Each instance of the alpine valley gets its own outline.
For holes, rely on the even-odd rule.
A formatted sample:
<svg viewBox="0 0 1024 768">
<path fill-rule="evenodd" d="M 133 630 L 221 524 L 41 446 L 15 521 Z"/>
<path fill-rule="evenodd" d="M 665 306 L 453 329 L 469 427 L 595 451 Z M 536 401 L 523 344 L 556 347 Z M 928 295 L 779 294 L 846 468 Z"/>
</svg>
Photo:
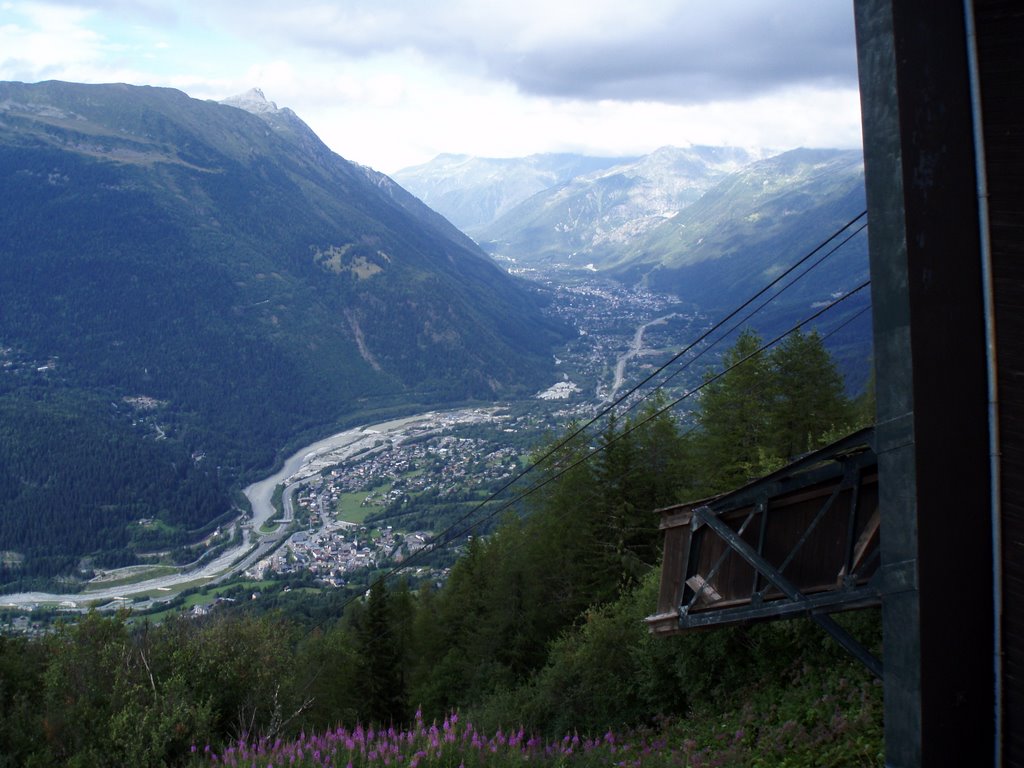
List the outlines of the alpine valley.
<svg viewBox="0 0 1024 768">
<path fill-rule="evenodd" d="M 568 155 L 538 155 L 516 160 L 442 156 L 427 164 L 399 171 L 394 178 L 453 221 L 467 223 L 467 232 L 514 273 L 552 278 L 559 284 L 600 281 L 674 297 L 679 303 L 696 305 L 711 318 L 724 316 L 813 250 L 814 256 L 795 276 L 820 260 L 819 264 L 772 299 L 771 309 L 750 320 L 752 325 L 771 338 L 868 279 L 867 237 L 863 234 L 865 201 L 863 160 L 860 150 L 798 149 L 785 152 L 729 147 L 665 147 L 640 158 L 599 159 Z M 829 345 L 854 392 L 863 386 L 870 352 L 870 325 L 865 323 L 838 332 Z M 871 299 L 863 293 L 853 297 L 833 314 L 832 329 L 865 311 Z M 828 239 L 846 225 L 840 236 Z"/>
<path fill-rule="evenodd" d="M 447 154 L 389 177 L 334 154 L 290 109 L 280 109 L 257 90 L 217 103 L 165 88 L 51 83 L 0 83 L 0 576 L 2 591 L 54 585 L 54 580 L 138 562 L 143 553 L 177 565 L 191 561 L 219 528 L 245 507 L 240 488 L 266 475 L 299 447 L 346 427 L 444 407 L 501 403 L 547 409 L 545 428 L 586 417 L 864 210 L 863 164 L 859 151 L 797 149 L 786 153 L 724 147 L 666 147 L 644 157 L 599 158 L 567 154 L 498 159 Z M 858 235 L 750 323 L 771 335 L 849 291 L 867 277 L 866 240 Z M 828 341 L 852 395 L 861 390 L 870 353 L 869 326 L 862 320 Z M 512 455 L 534 447 L 511 428 L 492 429 Z M 859 295 L 832 318 L 832 329 L 863 310 L 869 299 Z"/>
<path fill-rule="evenodd" d="M 521 268 L 555 267 L 563 272 L 596 274 L 700 302 L 706 308 L 727 306 L 752 292 L 798 255 L 812 248 L 865 209 L 863 159 L 858 150 L 798 149 L 783 153 L 723 147 L 692 146 L 684 148 L 666 147 L 639 159 L 609 160 L 607 165 L 567 178 L 552 171 L 571 167 L 567 155 L 535 156 L 502 166 L 495 160 L 442 156 L 428 164 L 395 173 L 397 180 L 453 221 L 473 224 L 467 230 L 488 252 Z M 827 284 L 840 288 L 848 281 L 867 278 L 866 240 L 860 238 L 814 280 L 793 293 L 800 304 Z M 489 219 L 481 219 L 481 201 L 500 200 Z M 536 169 L 546 169 L 551 183 L 544 189 L 532 191 L 541 179 Z M 508 178 L 519 180 L 512 195 Z M 583 169 L 583 158 L 576 158 L 575 166 Z"/>
<path fill-rule="evenodd" d="M 83 554 L 99 553 L 101 566 L 131 563 L 139 551 L 179 546 L 209 532 L 232 511 L 231 491 L 258 470 L 267 471 L 289 447 L 339 426 L 444 403 L 518 396 L 551 382 L 554 346 L 567 339 L 569 327 L 541 315 L 544 293 L 500 268 L 465 235 L 385 176 L 345 160 L 328 149 L 291 110 L 277 108 L 257 90 L 223 103 L 195 100 L 176 90 L 145 86 L 0 83 L 0 483 L 0 541 L 4 570 L 23 579 L 69 572 Z"/>
</svg>

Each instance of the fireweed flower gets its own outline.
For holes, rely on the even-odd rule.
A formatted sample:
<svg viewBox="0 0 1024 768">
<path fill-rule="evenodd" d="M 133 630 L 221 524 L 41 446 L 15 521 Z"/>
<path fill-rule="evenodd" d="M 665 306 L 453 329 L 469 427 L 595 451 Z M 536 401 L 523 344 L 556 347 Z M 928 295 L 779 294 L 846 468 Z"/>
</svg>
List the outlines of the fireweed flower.
<svg viewBox="0 0 1024 768">
<path fill-rule="evenodd" d="M 341 727 L 318 734 L 302 734 L 298 740 L 289 743 L 280 739 L 239 739 L 218 756 L 209 745 L 202 751 L 201 763 L 262 768 L 291 766 L 301 768 L 337 765 L 349 768 L 465 768 L 484 768 L 510 768 L 520 762 L 526 768 L 595 768 L 604 765 L 626 768 L 695 768 L 721 756 L 713 752 L 707 755 L 695 753 L 696 743 L 689 739 L 679 747 L 672 747 L 662 738 L 649 740 L 641 733 L 634 733 L 635 743 L 631 745 L 628 738 L 619 744 L 620 737 L 609 730 L 604 735 L 589 736 L 573 732 L 547 743 L 520 727 L 514 730 L 497 729 L 490 738 L 469 722 L 461 723 L 456 713 L 451 713 L 438 725 L 423 726 L 422 712 L 418 710 L 416 723 L 407 730 L 391 727 L 377 730 L 357 725 L 351 730 Z M 728 741 L 744 735 L 742 729 L 724 734 Z M 200 753 L 199 747 L 193 745 L 192 753 Z"/>
</svg>

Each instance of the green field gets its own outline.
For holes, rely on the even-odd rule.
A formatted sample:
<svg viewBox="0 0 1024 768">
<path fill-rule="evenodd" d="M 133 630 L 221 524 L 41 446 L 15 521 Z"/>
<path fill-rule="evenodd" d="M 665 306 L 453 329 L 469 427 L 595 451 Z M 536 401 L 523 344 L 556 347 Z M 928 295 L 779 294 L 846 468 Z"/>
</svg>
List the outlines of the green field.
<svg viewBox="0 0 1024 768">
<path fill-rule="evenodd" d="M 155 588 L 138 593 L 133 593 L 130 597 L 165 598 L 170 595 L 176 595 L 181 592 L 193 588 L 198 588 L 204 586 L 212 581 L 212 578 L 199 578 L 190 581 L 182 582 L 173 586 L 166 590 Z"/>
<path fill-rule="evenodd" d="M 378 505 L 369 505 L 363 506 L 362 503 L 371 492 L 367 490 L 340 494 L 335 511 L 339 520 L 355 523 L 363 523 L 368 515 L 380 509 Z M 374 489 L 373 494 L 385 492 L 390 489 L 390 485 L 380 489 Z"/>
<path fill-rule="evenodd" d="M 203 589 L 193 594 L 186 596 L 182 604 L 149 613 L 142 614 L 149 621 L 158 622 L 170 616 L 189 611 L 196 605 L 212 603 L 216 597 L 227 591 L 242 587 L 248 590 L 263 589 L 276 583 L 269 580 L 251 581 L 234 582 L 208 589 Z M 207 581 L 203 580 L 199 582 L 194 582 L 181 586 L 185 588 L 199 586 Z M 159 593 L 165 596 L 169 593 Z"/>
</svg>

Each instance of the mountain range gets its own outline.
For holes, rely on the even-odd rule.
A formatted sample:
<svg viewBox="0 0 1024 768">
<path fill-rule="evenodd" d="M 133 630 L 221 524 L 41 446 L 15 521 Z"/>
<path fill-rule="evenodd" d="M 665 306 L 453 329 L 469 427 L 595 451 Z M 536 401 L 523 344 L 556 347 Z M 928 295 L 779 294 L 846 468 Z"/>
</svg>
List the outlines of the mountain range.
<svg viewBox="0 0 1024 768">
<path fill-rule="evenodd" d="M 212 512 L 228 510 L 227 490 L 271 464 L 289 444 L 342 423 L 401 408 L 529 392 L 551 377 L 553 345 L 566 338 L 567 329 L 541 315 L 546 296 L 502 270 L 465 235 L 386 176 L 345 160 L 327 148 L 291 110 L 278 108 L 257 90 L 218 104 L 165 88 L 49 83 L 0 83 L 0 276 L 0 411 L 12 416 L 0 429 L 0 551 L 40 553 L 51 547 L 69 518 L 94 517 L 92 543 L 109 534 L 127 550 L 137 543 L 132 520 L 155 517 L 166 527 L 168 541 L 209 521 Z M 162 491 L 146 492 L 158 464 L 202 485 L 203 513 Z M 107 461 L 88 458 L 90 435 Z M 149 530 L 148 545 L 163 543 Z M 77 435 L 71 447 L 61 433 Z"/>
<path fill-rule="evenodd" d="M 431 163 L 395 175 L 414 193 L 437 200 L 441 211 L 454 221 L 472 218 L 478 223 L 469 231 L 487 252 L 515 271 L 543 270 L 560 280 L 607 279 L 672 295 L 718 317 L 745 300 L 851 222 L 855 223 L 814 255 L 823 261 L 788 288 L 750 322 L 763 335 L 774 336 L 864 282 L 868 276 L 867 241 L 862 229 L 865 204 L 863 160 L 859 150 L 801 148 L 785 152 L 729 147 L 690 146 L 681 148 L 665 147 L 640 158 L 604 161 L 588 158 L 599 166 L 569 178 L 537 175 L 533 170 L 554 158 L 562 169 L 585 168 L 588 157 L 558 155 L 504 160 L 441 156 Z M 840 332 L 829 343 L 855 393 L 863 385 L 871 344 L 869 323 L 862 322 Z M 499 190 L 509 189 L 508 179 L 520 179 L 528 173 L 535 187 L 551 179 L 550 187 L 530 193 L 520 185 L 519 200 L 507 195 L 500 210 L 487 205 Z M 870 298 L 862 292 L 830 314 L 824 333 L 865 310 Z M 479 217 L 485 209 L 491 212 L 489 221 Z"/>
<path fill-rule="evenodd" d="M 484 249 L 514 271 L 553 270 L 563 280 L 602 278 L 675 296 L 714 315 L 734 308 L 850 222 L 858 220 L 818 254 L 822 257 L 849 235 L 854 235 L 772 302 L 771 311 L 761 313 L 751 321 L 761 333 L 775 335 L 868 279 L 867 236 L 856 232 L 864 223 L 865 196 L 862 153 L 856 150 L 802 148 L 779 153 L 761 149 L 691 146 L 682 148 L 665 147 L 646 156 L 612 164 L 563 180 L 510 204 L 471 231 Z M 465 174 L 448 180 L 445 213 L 454 220 L 464 215 L 463 204 L 476 214 L 492 189 L 503 188 L 502 167 L 518 178 L 545 155 L 518 160 L 459 159 Z M 864 323 L 832 340 L 833 349 L 856 392 L 864 380 L 865 361 L 870 354 L 870 328 Z M 452 161 L 442 156 L 432 163 L 395 174 L 416 194 L 436 194 L 438 179 Z M 833 326 L 864 310 L 870 298 L 862 294 L 835 312 Z M 567 156 L 558 156 L 563 168 L 571 167 Z M 575 164 L 583 168 L 585 158 L 577 157 Z"/>
<path fill-rule="evenodd" d="M 564 154 L 502 159 L 447 155 L 395 175 L 396 180 L 346 160 L 326 147 L 292 110 L 280 109 L 257 90 L 219 102 L 196 100 L 170 88 L 52 83 L 0 83 L 0 276 L 0 582 L 69 572 L 85 553 L 105 565 L 133 561 L 141 551 L 183 547 L 231 514 L 233 492 L 295 445 L 332 427 L 419 407 L 532 393 L 554 375 L 553 350 L 573 334 L 542 311 L 549 299 L 539 286 L 511 277 L 497 262 L 520 269 L 554 268 L 567 279 L 595 275 L 676 295 L 708 312 L 732 306 L 864 209 L 863 168 L 860 152 L 800 149 L 780 154 L 726 147 L 666 147 L 643 157 L 598 158 Z M 868 272 L 864 237 L 852 242 L 778 302 L 769 330 L 785 324 L 863 280 Z M 864 334 L 843 339 L 845 359 L 855 365 L 869 353 Z"/>
<path fill-rule="evenodd" d="M 521 267 L 546 266 L 587 272 L 674 293 L 707 306 L 724 306 L 752 288 L 756 281 L 815 244 L 864 209 L 863 157 L 858 150 L 798 149 L 782 153 L 731 147 L 692 146 L 683 148 L 665 147 L 641 158 L 605 160 L 575 156 L 536 156 L 515 160 L 441 156 L 432 162 L 394 175 L 412 192 L 437 203 L 437 209 L 455 222 L 475 219 L 469 231 L 490 254 Z M 844 265 L 816 285 L 867 272 L 866 250 L 862 242 L 844 252 Z M 601 166 L 568 178 L 531 173 L 531 187 L 517 183 L 529 172 L 556 159 L 566 174 L 591 162 Z M 489 207 L 489 220 L 481 216 L 486 204 L 513 185 L 521 194 L 503 196 L 501 207 Z M 547 188 L 529 192 L 549 180 Z"/>
<path fill-rule="evenodd" d="M 521 158 L 487 158 L 457 154 L 443 154 L 424 164 L 403 169 L 392 175 L 395 180 L 466 233 L 473 235 L 534 195 L 570 182 L 575 178 L 634 161 L 639 158 L 594 157 L 572 154 L 537 154 Z"/>
</svg>

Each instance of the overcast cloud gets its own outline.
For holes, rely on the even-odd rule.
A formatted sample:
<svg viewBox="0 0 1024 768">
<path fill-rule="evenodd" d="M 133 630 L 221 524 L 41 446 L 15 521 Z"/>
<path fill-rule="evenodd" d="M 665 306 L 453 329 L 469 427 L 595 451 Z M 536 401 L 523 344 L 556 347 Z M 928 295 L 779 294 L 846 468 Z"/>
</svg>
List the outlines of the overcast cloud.
<svg viewBox="0 0 1024 768">
<path fill-rule="evenodd" d="M 759 94 L 792 86 L 856 87 L 856 55 L 852 30 L 852 4 L 817 0 L 650 0 L 628 3 L 617 0 L 589 0 L 585 3 L 532 0 L 489 2 L 478 0 L 434 0 L 428 3 L 405 0 L 359 0 L 334 3 L 306 2 L 281 3 L 261 0 L 247 5 L 246 13 L 229 20 L 253 34 L 319 50 L 325 55 L 355 58 L 411 50 L 454 67 L 468 68 L 511 83 L 524 93 L 583 99 L 649 100 L 691 104 Z M 210 10 L 224 24 L 223 9 L 215 5 Z"/>
<path fill-rule="evenodd" d="M 0 79 L 99 82 L 119 81 L 177 87 L 199 98 L 222 98 L 257 85 L 281 106 L 290 106 L 339 153 L 389 172 L 444 151 L 499 156 L 544 151 L 580 151 L 608 154 L 646 152 L 665 144 L 703 143 L 772 146 L 856 146 L 860 141 L 852 3 L 815 0 L 589 0 L 585 3 L 542 0 L 252 0 L 248 2 L 128 0 L 26 2 L 0 1 Z"/>
</svg>

